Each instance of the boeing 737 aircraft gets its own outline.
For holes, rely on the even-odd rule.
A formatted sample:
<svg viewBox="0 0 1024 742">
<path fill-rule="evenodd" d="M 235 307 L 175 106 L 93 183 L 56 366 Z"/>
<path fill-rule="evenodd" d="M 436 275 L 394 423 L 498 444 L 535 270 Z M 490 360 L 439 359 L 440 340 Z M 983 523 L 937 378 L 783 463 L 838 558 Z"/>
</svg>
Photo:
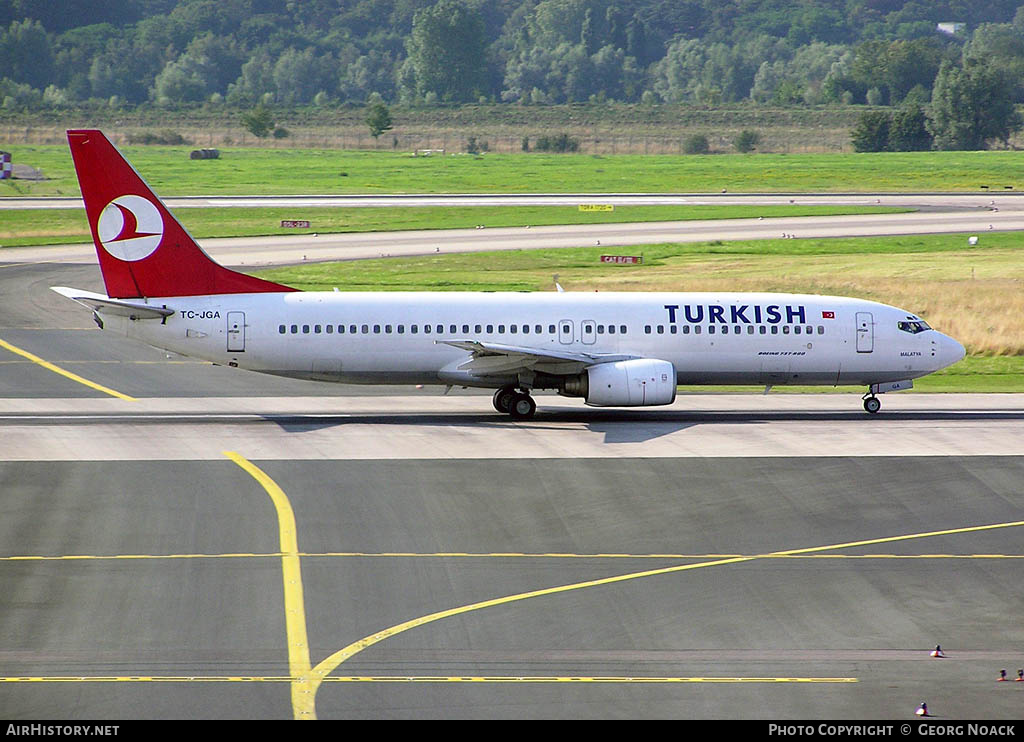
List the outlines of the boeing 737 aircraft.
<svg viewBox="0 0 1024 742">
<path fill-rule="evenodd" d="M 559 293 L 432 292 L 398 293 L 304 292 L 227 269 L 214 261 L 200 248 L 107 138 L 98 130 L 70 130 L 68 137 L 107 294 L 57 287 L 53 290 L 92 309 L 98 326 L 172 352 L 221 364 L 280 376 L 347 383 L 456 385 L 494 389 L 493 407 L 518 419 L 531 418 L 537 407 L 530 391 L 549 388 L 593 406 L 651 406 L 672 404 L 679 384 L 821 385 L 865 385 L 864 408 L 872 414 L 881 409 L 877 394 L 912 387 L 912 380 L 948 366 L 964 357 L 964 347 L 908 311 L 870 301 L 828 296 L 758 293 Z"/>
</svg>

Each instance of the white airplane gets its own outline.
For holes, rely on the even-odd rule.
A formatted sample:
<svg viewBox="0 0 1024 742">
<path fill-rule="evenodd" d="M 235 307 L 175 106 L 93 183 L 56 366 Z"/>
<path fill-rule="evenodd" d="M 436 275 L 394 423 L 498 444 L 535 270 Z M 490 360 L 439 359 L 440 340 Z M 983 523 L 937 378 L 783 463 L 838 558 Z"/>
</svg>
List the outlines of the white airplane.
<svg viewBox="0 0 1024 742">
<path fill-rule="evenodd" d="M 853 298 L 790 294 L 712 293 L 431 292 L 401 293 L 304 292 L 227 269 L 214 261 L 199 247 L 106 137 L 98 130 L 70 130 L 68 137 L 107 294 L 54 286 L 55 291 L 92 309 L 98 325 L 164 350 L 221 364 L 280 376 L 347 383 L 453 385 L 495 389 L 493 407 L 518 419 L 531 418 L 537 408 L 530 391 L 548 388 L 598 407 L 667 405 L 675 401 L 677 385 L 867 385 L 863 407 L 872 414 L 881 408 L 877 394 L 912 387 L 912 380 L 951 365 L 965 356 L 964 346 L 903 309 Z"/>
</svg>

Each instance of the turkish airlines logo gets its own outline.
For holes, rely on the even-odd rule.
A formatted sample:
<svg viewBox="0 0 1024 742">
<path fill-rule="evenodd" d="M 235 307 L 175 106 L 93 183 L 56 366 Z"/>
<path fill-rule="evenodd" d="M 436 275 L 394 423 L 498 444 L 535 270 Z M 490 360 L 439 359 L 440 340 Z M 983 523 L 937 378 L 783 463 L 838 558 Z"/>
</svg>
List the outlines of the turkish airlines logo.
<svg viewBox="0 0 1024 742">
<path fill-rule="evenodd" d="M 151 255 L 160 244 L 163 234 L 163 220 L 158 208 L 150 201 L 138 195 L 124 195 L 113 200 L 101 212 L 97 227 L 99 238 L 104 249 L 113 256 L 124 261 L 139 261 Z"/>
</svg>

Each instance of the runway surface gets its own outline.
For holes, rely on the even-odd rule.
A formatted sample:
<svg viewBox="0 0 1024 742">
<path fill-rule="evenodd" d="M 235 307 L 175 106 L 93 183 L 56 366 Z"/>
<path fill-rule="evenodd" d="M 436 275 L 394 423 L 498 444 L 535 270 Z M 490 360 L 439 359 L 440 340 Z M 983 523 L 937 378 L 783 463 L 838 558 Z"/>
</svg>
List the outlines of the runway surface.
<svg viewBox="0 0 1024 742">
<path fill-rule="evenodd" d="M 489 396 L 456 390 L 340 387 L 268 378 L 173 357 L 96 330 L 87 312 L 46 289 L 50 284 L 99 289 L 94 265 L 0 263 L 0 417 L 0 593 L 0 716 L 13 719 L 218 718 L 639 718 L 906 719 L 923 699 L 940 719 L 1018 719 L 1024 683 L 996 683 L 999 670 L 1024 667 L 1024 601 L 1020 589 L 1024 519 L 1024 397 L 1017 395 L 886 395 L 882 414 L 867 416 L 857 395 L 683 395 L 667 410 L 588 410 L 572 400 L 542 395 L 536 419 L 517 423 L 492 411 Z M 928 657 L 938 643 L 948 657 Z"/>
<path fill-rule="evenodd" d="M 556 196 L 514 197 L 452 196 L 438 197 L 299 197 L 293 198 L 167 199 L 170 207 L 186 206 L 319 205 L 360 206 L 393 204 L 418 205 L 477 203 L 558 203 L 602 200 L 606 202 L 665 199 L 693 204 L 721 203 L 878 204 L 919 209 L 910 213 L 839 216 L 684 221 L 557 226 L 529 226 L 473 229 L 228 238 L 202 240 L 202 247 L 220 262 L 234 266 L 259 266 L 298 261 L 346 260 L 462 252 L 590 246 L 621 246 L 714 240 L 776 239 L 786 235 L 797 238 L 956 233 L 982 235 L 1024 229 L 1024 201 L 1019 194 L 994 194 L 988 195 L 926 194 L 894 195 L 756 195 L 614 196 L 610 197 Z M 9 263 L 53 262 L 94 264 L 95 258 L 92 244 L 2 249 L 0 259 Z M 75 205 L 65 199 L 21 200 L 23 204 L 44 206 Z M 0 199 L 0 208 L 11 205 L 15 199 Z"/>
</svg>

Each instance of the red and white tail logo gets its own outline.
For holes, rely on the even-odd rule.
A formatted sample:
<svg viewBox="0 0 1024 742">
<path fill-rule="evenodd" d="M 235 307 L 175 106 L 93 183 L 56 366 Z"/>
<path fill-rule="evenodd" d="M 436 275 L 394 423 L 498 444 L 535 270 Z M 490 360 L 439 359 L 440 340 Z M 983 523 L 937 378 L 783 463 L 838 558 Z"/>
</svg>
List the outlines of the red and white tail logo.
<svg viewBox="0 0 1024 742">
<path fill-rule="evenodd" d="M 295 289 L 236 272 L 219 265 L 203 251 L 106 137 L 99 130 L 69 130 L 67 134 L 108 296 L 115 298 L 127 298 L 275 292 L 291 291 Z"/>
</svg>

